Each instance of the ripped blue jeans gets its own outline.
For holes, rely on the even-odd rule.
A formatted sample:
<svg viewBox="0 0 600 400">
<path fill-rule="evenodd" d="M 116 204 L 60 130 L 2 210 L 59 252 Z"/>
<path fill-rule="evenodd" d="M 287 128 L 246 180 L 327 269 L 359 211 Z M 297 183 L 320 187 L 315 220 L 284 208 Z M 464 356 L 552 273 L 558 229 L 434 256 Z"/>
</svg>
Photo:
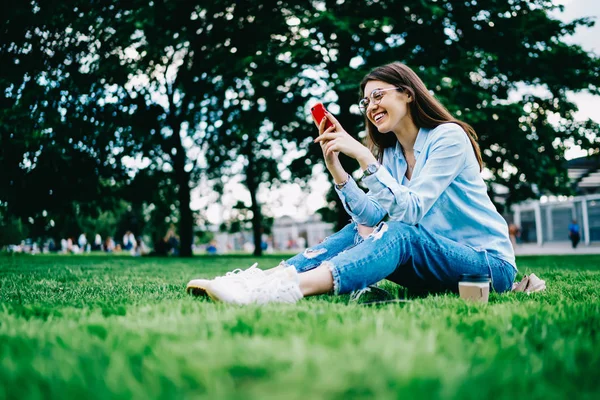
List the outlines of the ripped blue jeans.
<svg viewBox="0 0 600 400">
<path fill-rule="evenodd" d="M 294 266 L 299 273 L 316 268 L 322 264 L 330 269 L 333 277 L 335 294 L 342 294 L 362 289 L 383 279 L 387 279 L 415 292 L 429 292 L 458 291 L 458 282 L 461 274 L 487 274 L 491 276 L 493 289 L 498 292 L 503 292 L 511 289 L 516 273 L 515 267 L 507 261 L 493 256 L 482 250 L 478 250 L 427 231 L 418 225 L 414 226 L 396 221 L 380 223 L 368 237 L 364 238 L 358 234 L 356 222 L 351 223 L 316 246 L 310 248 L 285 262 L 289 265 Z"/>
</svg>

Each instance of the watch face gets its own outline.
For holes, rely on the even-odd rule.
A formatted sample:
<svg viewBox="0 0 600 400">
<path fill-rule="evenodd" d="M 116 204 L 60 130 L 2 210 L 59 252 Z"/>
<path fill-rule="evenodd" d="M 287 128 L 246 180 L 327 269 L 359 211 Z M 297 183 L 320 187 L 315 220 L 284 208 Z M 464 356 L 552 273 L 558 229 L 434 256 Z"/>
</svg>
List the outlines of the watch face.
<svg viewBox="0 0 600 400">
<path fill-rule="evenodd" d="M 376 173 L 379 167 L 379 164 L 371 164 L 369 165 L 368 165 L 366 170 L 364 174 L 368 176 L 373 174 Z"/>
</svg>

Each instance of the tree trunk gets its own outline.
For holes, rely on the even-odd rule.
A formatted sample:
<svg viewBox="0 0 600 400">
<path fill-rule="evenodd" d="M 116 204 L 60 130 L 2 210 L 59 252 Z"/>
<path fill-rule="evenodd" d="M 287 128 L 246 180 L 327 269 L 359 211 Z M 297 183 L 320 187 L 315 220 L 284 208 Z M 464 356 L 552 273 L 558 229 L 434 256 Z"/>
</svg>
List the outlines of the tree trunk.
<svg viewBox="0 0 600 400">
<path fill-rule="evenodd" d="M 180 132 L 180 125 L 177 129 L 173 129 L 173 146 L 177 153 L 173 157 L 173 164 L 175 180 L 178 190 L 178 194 L 180 217 L 179 226 L 180 246 L 179 253 L 180 257 L 190 257 L 194 254 L 192 253 L 193 235 L 193 225 L 194 227 L 193 215 L 190 206 L 191 199 L 190 178 L 189 173 L 185 171 L 186 154 L 181 141 Z"/>
<path fill-rule="evenodd" d="M 255 246 L 253 256 L 262 256 L 262 217 L 259 205 L 257 199 L 257 193 L 258 187 L 256 167 L 254 156 L 251 149 L 247 152 L 248 162 L 248 166 L 246 172 L 246 185 L 250 193 L 251 199 L 252 222 L 254 243 Z"/>
</svg>

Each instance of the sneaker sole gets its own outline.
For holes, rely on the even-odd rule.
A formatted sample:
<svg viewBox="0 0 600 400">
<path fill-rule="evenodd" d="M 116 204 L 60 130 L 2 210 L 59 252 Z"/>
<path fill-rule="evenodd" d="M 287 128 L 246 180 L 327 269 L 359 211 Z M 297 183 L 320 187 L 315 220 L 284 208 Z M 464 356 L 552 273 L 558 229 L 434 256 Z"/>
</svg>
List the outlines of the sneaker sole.
<svg viewBox="0 0 600 400">
<path fill-rule="evenodd" d="M 194 296 L 203 297 L 207 296 L 207 290 L 209 282 L 210 281 L 205 281 L 202 283 L 199 282 L 195 284 L 188 283 L 186 287 L 186 292 Z"/>
<path fill-rule="evenodd" d="M 186 292 L 191 295 L 199 297 L 206 297 L 216 302 L 224 302 L 215 294 L 210 292 L 210 290 L 207 285 L 206 287 L 194 285 L 188 285 L 186 288 Z"/>
<path fill-rule="evenodd" d="M 224 302 L 217 296 L 213 293 L 211 293 L 207 288 L 205 291 L 206 296 L 212 300 L 212 301 L 222 303 Z"/>
<path fill-rule="evenodd" d="M 208 296 L 206 289 L 199 287 L 187 287 L 186 290 L 187 293 L 194 296 L 199 297 L 204 297 Z"/>
</svg>

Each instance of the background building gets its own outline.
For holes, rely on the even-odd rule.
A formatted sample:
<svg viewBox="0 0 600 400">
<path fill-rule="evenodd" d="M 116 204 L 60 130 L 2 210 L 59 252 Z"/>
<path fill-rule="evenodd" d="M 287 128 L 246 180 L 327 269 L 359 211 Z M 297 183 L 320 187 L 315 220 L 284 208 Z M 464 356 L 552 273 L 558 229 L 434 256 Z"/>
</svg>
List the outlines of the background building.
<svg viewBox="0 0 600 400">
<path fill-rule="evenodd" d="M 550 242 L 559 242 L 568 241 L 568 226 L 574 218 L 579 224 L 582 243 L 588 245 L 593 242 L 600 242 L 600 194 L 578 196 L 567 199 L 542 202 L 538 200 L 521 203 L 512 207 L 512 215 L 513 221 L 520 229 L 521 233 L 520 238 L 521 242 L 542 244 Z"/>
<path fill-rule="evenodd" d="M 520 242 L 525 243 L 536 243 L 540 245 L 551 242 L 569 242 L 568 231 L 568 226 L 575 219 L 580 227 L 581 242 L 587 245 L 593 242 L 600 242 L 600 156 L 596 154 L 590 156 L 580 157 L 567 161 L 566 167 L 574 189 L 578 196 L 552 199 L 532 200 L 511 206 L 512 213 L 506 216 L 508 221 L 512 222 L 520 228 Z"/>
<path fill-rule="evenodd" d="M 273 246 L 275 250 L 300 249 L 313 246 L 323 241 L 325 238 L 333 233 L 334 224 L 322 221 L 320 214 L 313 214 L 305 221 L 298 221 L 289 216 L 285 216 L 275 220 L 272 228 L 273 236 Z"/>
</svg>

